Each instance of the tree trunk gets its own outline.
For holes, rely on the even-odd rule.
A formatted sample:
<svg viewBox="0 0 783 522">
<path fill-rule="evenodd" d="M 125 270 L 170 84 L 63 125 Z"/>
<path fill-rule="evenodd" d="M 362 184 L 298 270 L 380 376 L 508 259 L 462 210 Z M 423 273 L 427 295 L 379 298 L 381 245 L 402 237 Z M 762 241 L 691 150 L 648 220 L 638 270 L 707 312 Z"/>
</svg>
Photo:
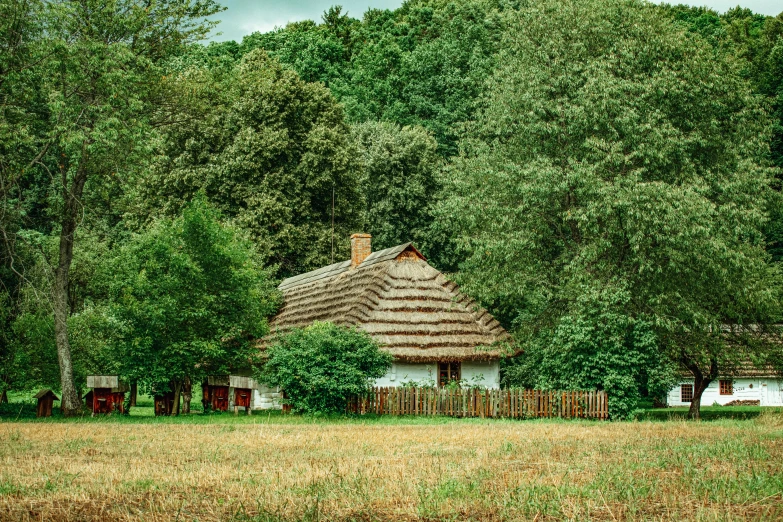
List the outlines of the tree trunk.
<svg viewBox="0 0 783 522">
<path fill-rule="evenodd" d="M 693 397 L 689 408 L 688 417 L 692 420 L 700 420 L 700 408 L 702 395 L 709 382 L 702 379 L 695 379 L 694 382 Z"/>
<path fill-rule="evenodd" d="M 2 393 L 0 396 L 0 403 L 6 403 L 10 402 L 8 400 L 7 391 L 5 390 L 4 389 Z"/>
<path fill-rule="evenodd" d="M 135 380 L 131 385 L 130 396 L 130 407 L 135 407 L 136 405 L 137 398 L 138 392 L 138 384 Z"/>
<path fill-rule="evenodd" d="M 77 228 L 83 190 L 87 175 L 83 158 L 69 190 L 67 176 L 63 169 L 62 180 L 63 199 L 64 205 L 61 223 L 58 266 L 55 271 L 55 279 L 53 293 L 55 337 L 60 370 L 62 399 L 61 406 L 64 416 L 76 416 L 81 408 L 77 391 L 74 382 L 72 360 L 68 334 L 67 321 L 70 314 L 69 285 L 70 272 L 73 256 L 74 236 Z"/>
<path fill-rule="evenodd" d="M 192 398 L 192 383 L 190 377 L 185 377 L 182 388 L 183 399 L 182 412 L 184 414 L 190 414 L 190 406 Z"/>
<path fill-rule="evenodd" d="M 178 416 L 180 412 L 180 400 L 182 388 L 182 381 L 180 380 L 173 381 L 174 385 L 174 396 L 172 410 L 171 415 Z"/>
<path fill-rule="evenodd" d="M 705 376 L 696 363 L 686 363 L 686 367 L 690 370 L 694 377 L 693 395 L 688 414 L 688 418 L 692 420 L 700 420 L 700 410 L 702 395 L 709 385 L 718 375 L 718 371 L 717 360 L 713 358 L 710 361 L 710 368 L 709 373 Z"/>
</svg>

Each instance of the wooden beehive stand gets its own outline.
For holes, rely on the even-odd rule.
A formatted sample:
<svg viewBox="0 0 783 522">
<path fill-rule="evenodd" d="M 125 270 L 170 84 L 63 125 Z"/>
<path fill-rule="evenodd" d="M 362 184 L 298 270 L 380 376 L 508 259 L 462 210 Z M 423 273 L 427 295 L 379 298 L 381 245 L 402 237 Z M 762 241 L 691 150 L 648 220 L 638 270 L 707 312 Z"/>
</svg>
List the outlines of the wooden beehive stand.
<svg viewBox="0 0 783 522">
<path fill-rule="evenodd" d="M 109 414 L 115 411 L 124 412 L 124 394 L 128 391 L 128 387 L 126 383 L 120 381 L 118 376 L 87 376 L 87 387 L 92 389 L 87 398 L 87 404 L 91 409 L 93 417 L 96 413 L 101 414 Z"/>
<path fill-rule="evenodd" d="M 230 400 L 229 394 L 232 387 L 233 389 L 233 397 L 234 413 L 238 414 L 240 408 L 244 408 L 247 415 L 250 415 L 252 410 L 252 397 L 257 385 L 251 377 L 232 375 L 226 376 L 210 376 L 205 383 L 202 384 L 202 402 L 205 407 L 210 406 L 213 411 L 228 411 Z"/>
<path fill-rule="evenodd" d="M 50 417 L 52 414 L 53 402 L 61 400 L 49 389 L 41 389 L 34 397 L 37 401 L 37 417 Z"/>
</svg>

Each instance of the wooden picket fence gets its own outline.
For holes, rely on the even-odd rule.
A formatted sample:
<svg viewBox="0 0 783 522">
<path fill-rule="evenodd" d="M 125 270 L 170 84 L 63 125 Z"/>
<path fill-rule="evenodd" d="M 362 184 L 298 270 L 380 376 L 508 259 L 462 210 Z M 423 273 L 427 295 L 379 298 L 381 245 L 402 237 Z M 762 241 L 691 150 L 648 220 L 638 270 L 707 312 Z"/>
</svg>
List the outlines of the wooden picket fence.
<svg viewBox="0 0 783 522">
<path fill-rule="evenodd" d="M 371 413 L 393 415 L 442 415 L 458 417 L 503 418 L 579 418 L 608 419 L 607 395 L 605 391 L 556 391 L 513 389 L 490 389 L 489 390 L 450 388 L 378 387 L 372 388 L 367 397 L 354 399 L 349 402 L 348 412 L 362 414 Z"/>
</svg>

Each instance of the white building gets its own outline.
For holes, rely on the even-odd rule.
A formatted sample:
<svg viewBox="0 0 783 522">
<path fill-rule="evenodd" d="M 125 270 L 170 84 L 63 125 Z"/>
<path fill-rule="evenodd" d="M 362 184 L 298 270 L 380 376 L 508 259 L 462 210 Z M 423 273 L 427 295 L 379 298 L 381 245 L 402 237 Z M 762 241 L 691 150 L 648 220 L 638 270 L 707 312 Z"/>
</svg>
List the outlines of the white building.
<svg viewBox="0 0 783 522">
<path fill-rule="evenodd" d="M 732 378 L 721 378 L 711 382 L 703 394 L 701 401 L 701 406 L 709 406 L 714 404 L 725 405 L 734 401 L 758 401 L 759 406 L 783 406 L 783 381 L 777 376 L 770 374 L 766 376 L 762 374 L 758 376 L 740 376 Z M 667 400 L 667 406 L 689 406 L 693 395 L 693 379 L 684 379 L 668 393 Z"/>
</svg>

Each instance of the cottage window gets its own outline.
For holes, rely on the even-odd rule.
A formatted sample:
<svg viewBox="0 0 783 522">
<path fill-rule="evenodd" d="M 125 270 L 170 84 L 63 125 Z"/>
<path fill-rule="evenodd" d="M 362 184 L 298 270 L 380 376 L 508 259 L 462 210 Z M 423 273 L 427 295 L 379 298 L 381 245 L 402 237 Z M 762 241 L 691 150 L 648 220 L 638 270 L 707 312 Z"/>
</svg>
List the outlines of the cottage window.
<svg viewBox="0 0 783 522">
<path fill-rule="evenodd" d="M 439 386 L 445 386 L 451 381 L 459 381 L 461 378 L 461 362 L 443 362 L 439 364 L 439 378 L 438 382 Z"/>
<path fill-rule="evenodd" d="M 733 395 L 733 380 L 719 380 L 720 395 Z"/>
<path fill-rule="evenodd" d="M 682 384 L 681 387 L 681 402 L 692 402 L 693 398 L 693 384 Z"/>
</svg>

